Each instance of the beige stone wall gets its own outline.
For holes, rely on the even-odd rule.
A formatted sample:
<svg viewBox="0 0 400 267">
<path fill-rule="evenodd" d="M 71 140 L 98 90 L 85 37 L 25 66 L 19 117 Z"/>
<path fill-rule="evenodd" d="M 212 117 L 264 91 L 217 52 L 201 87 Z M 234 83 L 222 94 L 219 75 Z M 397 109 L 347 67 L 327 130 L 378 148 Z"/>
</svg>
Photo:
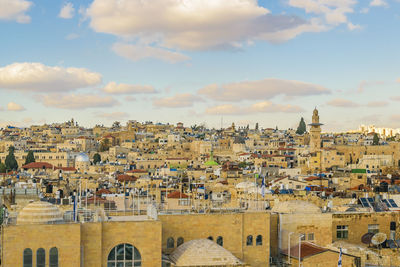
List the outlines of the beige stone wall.
<svg viewBox="0 0 400 267">
<path fill-rule="evenodd" d="M 176 245 L 176 242 L 179 237 L 183 237 L 185 242 L 195 239 L 207 238 L 211 235 L 215 242 L 218 236 L 223 236 L 223 246 L 237 257 L 254 267 L 268 266 L 269 258 L 270 236 L 270 214 L 266 213 L 244 213 L 242 214 L 203 214 L 181 215 L 160 215 L 159 218 L 162 222 L 162 247 L 164 252 L 171 253 L 174 249 L 167 249 L 166 243 L 169 237 L 173 237 Z M 255 239 L 257 235 L 263 235 L 263 246 L 255 246 Z M 253 246 L 246 247 L 246 239 L 247 235 L 253 235 Z"/>
<path fill-rule="evenodd" d="M 280 214 L 280 229 L 286 233 L 293 232 L 299 234 L 306 234 L 305 240 L 316 244 L 320 246 L 324 246 L 328 245 L 332 243 L 332 214 L 327 213 L 323 214 Z M 282 245 L 287 244 L 287 237 L 282 236 Z M 309 240 L 309 234 L 313 234 L 314 238 Z"/>
<path fill-rule="evenodd" d="M 112 222 L 76 224 L 36 225 L 26 225 L 8 226 L 4 228 L 3 247 L 3 262 L 2 266 L 22 266 L 23 257 L 23 250 L 26 248 L 31 248 L 33 252 L 33 262 L 35 267 L 36 259 L 36 250 L 39 248 L 44 248 L 46 252 L 46 264 L 48 264 L 50 248 L 57 247 L 59 252 L 59 266 L 80 266 L 82 257 L 84 266 L 101 266 L 106 267 L 108 254 L 114 246 L 123 243 L 130 243 L 138 249 L 142 257 L 142 267 L 161 266 L 161 221 L 131 221 L 129 222 Z"/>
<path fill-rule="evenodd" d="M 41 248 L 45 249 L 46 255 L 46 264 L 48 264 L 50 248 L 57 247 L 59 255 L 59 266 L 80 266 L 80 259 L 81 251 L 80 247 L 81 241 L 80 234 L 81 230 L 79 224 L 61 224 L 59 225 L 24 225 L 8 226 L 4 228 L 3 245 L 3 253 L 2 266 L 22 266 L 23 262 L 23 252 L 25 248 L 31 248 L 33 253 L 33 266 L 36 266 L 36 253 L 37 249 Z"/>
<path fill-rule="evenodd" d="M 102 228 L 102 259 L 103 267 L 106 267 L 107 257 L 112 248 L 117 245 L 123 243 L 130 243 L 138 249 L 142 258 L 142 266 L 146 267 L 149 266 L 161 266 L 161 221 L 140 221 L 138 222 L 113 222 L 103 223 Z"/>
<path fill-rule="evenodd" d="M 342 240 L 354 244 L 362 244 L 361 238 L 364 234 L 368 232 L 368 224 L 379 224 L 379 232 L 382 232 L 386 234 L 389 239 L 390 233 L 390 222 L 392 221 L 396 222 L 397 227 L 398 226 L 400 217 L 399 213 L 389 212 L 381 212 L 379 213 L 357 213 L 349 214 L 345 213 L 337 214 L 333 214 L 332 223 L 332 240 L 335 241 L 339 240 L 336 234 L 337 225 L 348 225 L 348 239 Z M 397 231 L 396 236 L 398 239 L 399 234 Z"/>
</svg>

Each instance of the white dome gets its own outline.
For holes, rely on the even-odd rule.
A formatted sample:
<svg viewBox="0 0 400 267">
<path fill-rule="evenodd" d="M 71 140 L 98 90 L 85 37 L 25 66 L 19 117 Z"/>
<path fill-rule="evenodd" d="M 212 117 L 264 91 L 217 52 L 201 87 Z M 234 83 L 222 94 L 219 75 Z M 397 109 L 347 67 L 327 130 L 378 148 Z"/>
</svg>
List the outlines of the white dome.
<svg viewBox="0 0 400 267">
<path fill-rule="evenodd" d="M 39 201 L 28 204 L 24 207 L 19 213 L 17 217 L 17 224 L 46 224 L 59 223 L 63 221 L 63 216 L 61 211 L 54 205 L 48 202 Z"/>
<path fill-rule="evenodd" d="M 244 181 L 245 182 L 241 182 L 236 185 L 236 189 L 247 189 L 256 187 L 256 184 L 254 182 Z"/>
<path fill-rule="evenodd" d="M 170 256 L 171 260 L 178 266 L 242 266 L 243 263 L 230 252 L 221 246 L 210 240 L 206 239 L 196 239 L 184 243 L 175 249 Z"/>
<path fill-rule="evenodd" d="M 276 203 L 273 207 L 271 211 L 273 212 L 280 213 L 285 213 L 289 214 L 302 213 L 310 214 L 321 213 L 321 209 L 316 205 L 312 203 L 307 201 L 295 200 L 291 200 L 289 201 L 284 201 Z"/>
<path fill-rule="evenodd" d="M 75 160 L 75 162 L 90 162 L 89 156 L 87 154 L 83 153 L 79 153 L 76 157 Z"/>
</svg>

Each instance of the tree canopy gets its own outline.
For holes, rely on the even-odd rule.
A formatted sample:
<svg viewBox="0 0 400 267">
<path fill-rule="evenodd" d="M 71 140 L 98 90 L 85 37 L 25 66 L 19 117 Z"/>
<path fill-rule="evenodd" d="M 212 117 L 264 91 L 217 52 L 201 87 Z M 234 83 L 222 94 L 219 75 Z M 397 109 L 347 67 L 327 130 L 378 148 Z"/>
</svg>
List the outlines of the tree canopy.
<svg viewBox="0 0 400 267">
<path fill-rule="evenodd" d="M 298 127 L 296 131 L 296 134 L 302 135 L 303 134 L 306 132 L 306 125 L 303 117 L 302 117 L 299 123 Z"/>
<path fill-rule="evenodd" d="M 99 147 L 100 152 L 108 151 L 110 147 L 110 142 L 108 138 L 105 138 L 105 140 L 104 138 L 102 142 L 101 140 L 100 149 Z"/>
<path fill-rule="evenodd" d="M 375 133 L 373 137 L 373 145 L 379 145 L 379 137 L 377 133 Z"/>
<path fill-rule="evenodd" d="M 95 153 L 93 157 L 93 163 L 96 164 L 99 162 L 101 162 L 101 155 L 99 153 Z"/>
<path fill-rule="evenodd" d="M 6 165 L 4 163 L 0 162 L 0 173 L 6 173 Z"/>
<path fill-rule="evenodd" d="M 17 170 L 18 168 L 18 164 L 15 158 L 14 151 L 15 150 L 13 146 L 10 146 L 9 148 L 9 152 L 7 156 L 6 157 L 5 161 L 6 169 L 9 170 Z"/>
<path fill-rule="evenodd" d="M 28 151 L 27 157 L 26 158 L 25 165 L 30 163 L 35 162 L 35 159 L 33 151 Z"/>
</svg>

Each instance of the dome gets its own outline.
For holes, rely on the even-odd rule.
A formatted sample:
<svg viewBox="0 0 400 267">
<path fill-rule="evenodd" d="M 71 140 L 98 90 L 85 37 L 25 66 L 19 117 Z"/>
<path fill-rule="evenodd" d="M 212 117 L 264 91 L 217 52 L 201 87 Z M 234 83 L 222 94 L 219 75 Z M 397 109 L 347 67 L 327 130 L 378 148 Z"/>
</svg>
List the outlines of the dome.
<svg viewBox="0 0 400 267">
<path fill-rule="evenodd" d="M 230 252 L 221 246 L 210 240 L 206 239 L 196 239 L 184 243 L 175 249 L 173 253 L 170 255 L 170 259 L 175 262 L 176 266 L 242 266 L 243 263 Z"/>
<path fill-rule="evenodd" d="M 289 201 L 285 201 L 276 203 L 272 209 L 271 211 L 273 212 L 280 213 L 286 213 L 290 214 L 299 213 L 304 213 L 308 214 L 313 213 L 313 214 L 317 213 L 321 213 L 321 209 L 316 205 L 310 202 L 306 201 L 295 200 L 291 200 Z"/>
<path fill-rule="evenodd" d="M 58 223 L 63 221 L 63 215 L 61 211 L 54 205 L 48 202 L 38 201 L 37 202 L 33 202 L 24 207 L 19 213 L 17 217 L 17 224 L 49 224 Z"/>
<path fill-rule="evenodd" d="M 256 187 L 256 184 L 254 182 L 244 181 L 245 182 L 241 182 L 236 185 L 236 189 L 247 189 Z"/>
<path fill-rule="evenodd" d="M 84 153 L 80 153 L 76 156 L 75 161 L 76 162 L 89 162 L 90 160 L 88 155 Z"/>
</svg>

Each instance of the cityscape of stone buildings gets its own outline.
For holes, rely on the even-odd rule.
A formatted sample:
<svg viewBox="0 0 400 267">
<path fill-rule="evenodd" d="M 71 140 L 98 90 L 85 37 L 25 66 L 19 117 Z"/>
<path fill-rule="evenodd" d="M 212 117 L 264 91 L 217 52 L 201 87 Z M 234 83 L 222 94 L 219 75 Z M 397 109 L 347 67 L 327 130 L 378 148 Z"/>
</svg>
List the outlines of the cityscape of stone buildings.
<svg viewBox="0 0 400 267">
<path fill-rule="evenodd" d="M 97 126 L 88 129 L 73 120 L 64 123 L 39 125 L 23 128 L 9 126 L 0 130 L 0 158 L 5 170 L 1 175 L 1 266 L 47 267 L 68 266 L 101 266 L 106 267 L 151 266 L 337 266 L 340 258 L 342 266 L 400 266 L 400 133 L 362 128 L 358 131 L 339 133 L 322 133 L 323 117 L 316 108 L 306 132 L 298 133 L 293 129 L 236 127 L 234 122 L 229 128 L 210 129 L 200 126 L 186 126 L 179 122 L 175 124 L 129 121 L 124 125 L 116 121 L 111 127 Z M 18 166 L 7 166 L 11 153 Z"/>
</svg>

